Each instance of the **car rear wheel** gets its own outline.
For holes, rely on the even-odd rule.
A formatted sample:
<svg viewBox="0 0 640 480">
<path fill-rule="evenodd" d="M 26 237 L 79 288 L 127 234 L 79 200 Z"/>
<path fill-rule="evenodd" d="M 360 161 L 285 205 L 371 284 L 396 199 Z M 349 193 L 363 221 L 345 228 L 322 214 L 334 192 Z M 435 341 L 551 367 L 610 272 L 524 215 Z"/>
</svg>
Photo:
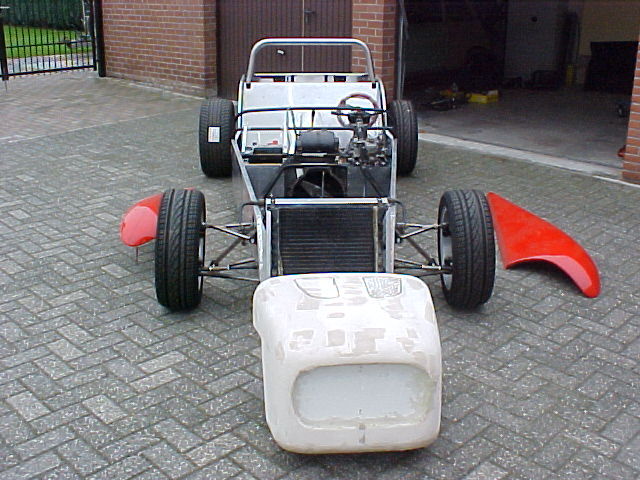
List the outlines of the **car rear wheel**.
<svg viewBox="0 0 640 480">
<path fill-rule="evenodd" d="M 444 193 L 439 204 L 438 223 L 444 226 L 438 230 L 438 247 L 439 261 L 441 266 L 450 268 L 450 272 L 441 275 L 441 282 L 445 297 L 448 303 L 454 307 L 470 309 L 488 301 L 492 294 L 495 276 L 495 246 L 493 225 L 490 210 L 484 193 L 476 190 L 452 190 Z"/>
<path fill-rule="evenodd" d="M 219 98 L 211 98 L 204 101 L 201 106 L 199 120 L 199 142 L 200 160 L 202 171 L 209 177 L 227 177 L 231 175 L 232 165 L 232 157 L 231 140 L 234 134 L 235 124 L 235 108 L 232 101 Z"/>
<path fill-rule="evenodd" d="M 393 127 L 395 136 L 397 141 L 397 170 L 399 175 L 408 175 L 414 170 L 417 158 L 418 135 L 417 120 L 416 113 L 411 102 L 407 100 L 393 100 L 387 111 L 389 124 Z"/>
<path fill-rule="evenodd" d="M 177 190 L 171 189 L 164 192 L 159 210 L 155 251 L 155 286 L 158 302 L 171 310 L 187 310 L 195 308 L 201 302 L 203 281 L 200 271 L 204 264 L 205 242 L 205 229 L 204 224 L 206 217 L 204 195 L 199 190 Z"/>
</svg>

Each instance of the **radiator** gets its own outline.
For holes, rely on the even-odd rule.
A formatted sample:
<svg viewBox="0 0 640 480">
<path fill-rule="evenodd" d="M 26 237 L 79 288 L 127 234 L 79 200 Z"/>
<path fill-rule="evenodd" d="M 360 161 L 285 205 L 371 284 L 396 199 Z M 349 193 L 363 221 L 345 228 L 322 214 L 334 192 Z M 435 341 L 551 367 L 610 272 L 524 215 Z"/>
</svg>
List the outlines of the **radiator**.
<svg viewBox="0 0 640 480">
<path fill-rule="evenodd" d="M 274 209 L 272 239 L 273 265 L 276 275 L 330 272 L 375 272 L 380 270 L 382 220 L 385 210 L 376 205 L 351 205 L 329 206 L 306 205 L 302 206 L 282 205 Z"/>
</svg>

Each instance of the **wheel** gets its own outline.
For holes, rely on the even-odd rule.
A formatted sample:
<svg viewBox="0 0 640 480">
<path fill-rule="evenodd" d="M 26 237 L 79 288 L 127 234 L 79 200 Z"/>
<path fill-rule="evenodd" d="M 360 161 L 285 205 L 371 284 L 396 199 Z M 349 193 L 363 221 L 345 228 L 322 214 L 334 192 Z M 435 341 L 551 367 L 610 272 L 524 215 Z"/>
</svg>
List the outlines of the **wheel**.
<svg viewBox="0 0 640 480">
<path fill-rule="evenodd" d="M 206 217 L 204 195 L 199 190 L 177 190 L 171 189 L 164 192 L 161 202 L 158 218 L 155 249 L 155 286 L 158 302 L 171 310 L 187 310 L 195 308 L 201 301 L 203 281 L 200 271 L 204 264 L 205 240 L 205 228 L 203 224 Z"/>
<path fill-rule="evenodd" d="M 414 169 L 416 164 L 417 156 L 418 137 L 417 118 L 415 111 L 411 102 L 407 100 L 393 100 L 387 111 L 389 125 L 394 128 L 394 135 L 397 140 L 397 172 L 401 175 L 409 175 Z"/>
<path fill-rule="evenodd" d="M 232 165 L 232 157 L 231 140 L 234 134 L 235 126 L 235 108 L 232 101 L 219 98 L 212 98 L 204 101 L 201 106 L 199 120 L 199 145 L 201 169 L 208 177 L 227 177 L 231 175 Z"/>
<path fill-rule="evenodd" d="M 454 307 L 470 309 L 488 301 L 492 294 L 495 276 L 495 245 L 492 219 L 485 193 L 475 190 L 452 190 L 444 193 L 440 201 L 438 216 L 438 223 L 447 225 L 438 230 L 438 250 L 440 266 L 451 267 L 451 273 L 441 275 L 442 288 L 447 302 Z"/>
</svg>

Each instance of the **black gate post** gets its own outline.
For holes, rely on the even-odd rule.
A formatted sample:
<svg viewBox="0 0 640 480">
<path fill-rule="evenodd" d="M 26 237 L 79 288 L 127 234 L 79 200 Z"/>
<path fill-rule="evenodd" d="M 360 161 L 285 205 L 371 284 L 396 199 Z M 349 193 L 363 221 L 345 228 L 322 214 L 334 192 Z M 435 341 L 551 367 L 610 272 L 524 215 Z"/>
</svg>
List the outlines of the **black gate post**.
<svg viewBox="0 0 640 480">
<path fill-rule="evenodd" d="M 7 82 L 9 78 L 8 66 L 7 61 L 7 56 L 6 45 L 4 35 L 4 25 L 3 10 L 10 7 L 0 7 L 0 75 L 3 81 L 3 82 Z"/>
<path fill-rule="evenodd" d="M 103 17 L 102 0 L 94 0 L 93 5 L 94 29 L 94 41 L 96 48 L 96 58 L 98 73 L 99 77 L 106 77 L 105 50 L 103 31 Z"/>
</svg>

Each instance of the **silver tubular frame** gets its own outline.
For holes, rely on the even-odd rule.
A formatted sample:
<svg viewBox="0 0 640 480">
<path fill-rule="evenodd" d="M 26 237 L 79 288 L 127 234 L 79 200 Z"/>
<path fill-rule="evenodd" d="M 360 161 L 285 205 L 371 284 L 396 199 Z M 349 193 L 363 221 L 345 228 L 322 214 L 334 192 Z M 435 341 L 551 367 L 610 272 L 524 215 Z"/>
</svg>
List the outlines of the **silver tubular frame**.
<svg viewBox="0 0 640 480">
<path fill-rule="evenodd" d="M 369 47 L 363 42 L 357 39 L 345 38 L 269 38 L 258 41 L 252 48 L 245 78 L 245 82 L 252 82 L 255 71 L 255 66 L 257 54 L 264 48 L 268 46 L 355 46 L 360 48 L 365 52 L 366 72 L 370 81 L 374 81 L 375 77 L 373 63 Z"/>
</svg>

